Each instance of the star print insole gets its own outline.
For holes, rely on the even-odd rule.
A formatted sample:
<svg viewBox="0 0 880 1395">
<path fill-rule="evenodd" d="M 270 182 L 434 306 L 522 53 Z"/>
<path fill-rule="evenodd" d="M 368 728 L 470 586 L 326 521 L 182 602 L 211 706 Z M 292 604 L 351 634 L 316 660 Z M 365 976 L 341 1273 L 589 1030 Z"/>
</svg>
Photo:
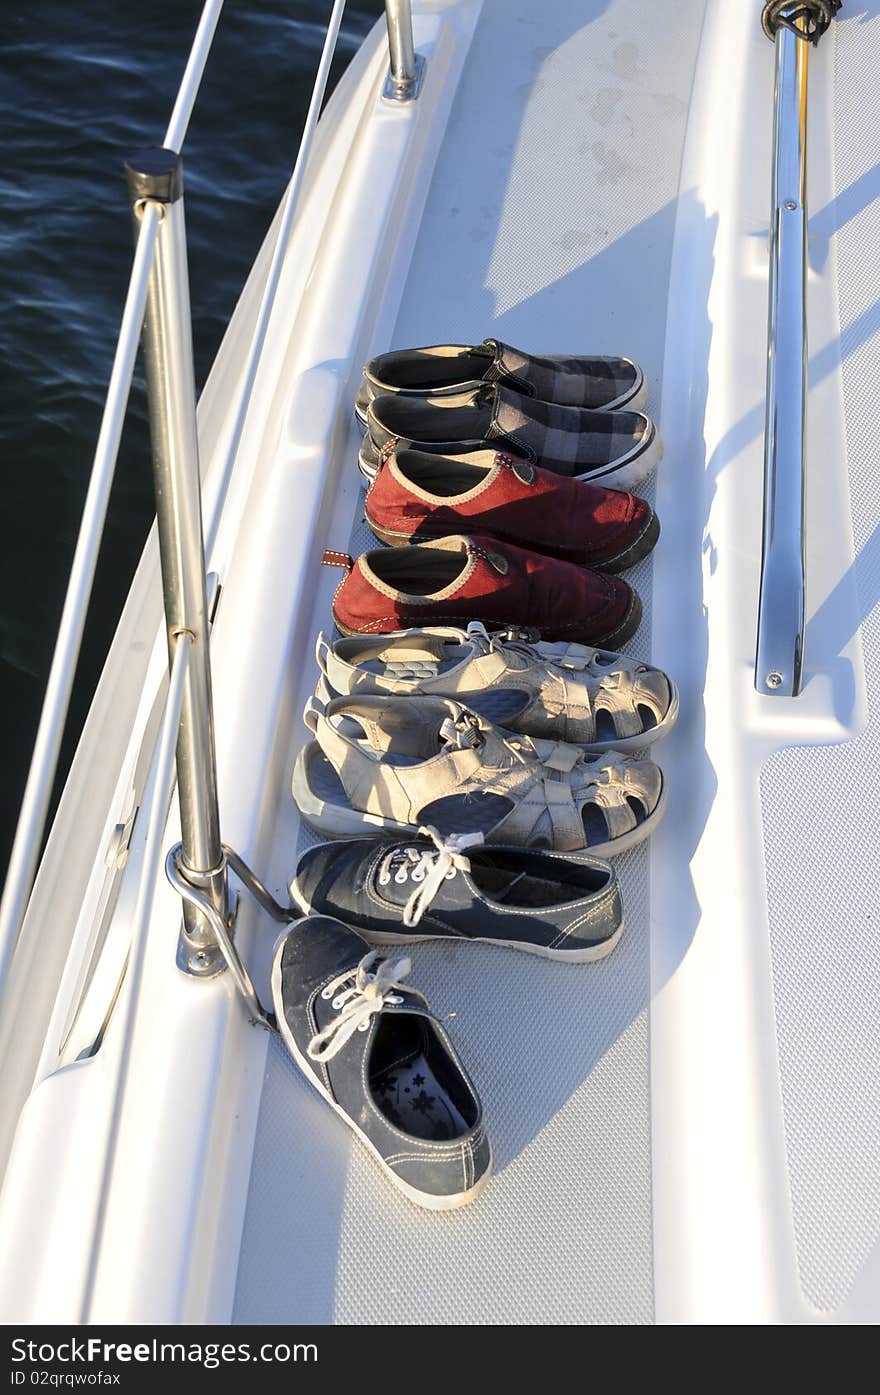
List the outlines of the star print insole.
<svg viewBox="0 0 880 1395">
<path fill-rule="evenodd" d="M 456 1138 L 467 1132 L 468 1126 L 445 1090 L 437 1081 L 424 1055 L 420 1053 L 386 1068 L 371 1078 L 372 1090 L 383 1111 L 395 1126 L 407 1133 L 423 1139 L 444 1141 Z"/>
</svg>

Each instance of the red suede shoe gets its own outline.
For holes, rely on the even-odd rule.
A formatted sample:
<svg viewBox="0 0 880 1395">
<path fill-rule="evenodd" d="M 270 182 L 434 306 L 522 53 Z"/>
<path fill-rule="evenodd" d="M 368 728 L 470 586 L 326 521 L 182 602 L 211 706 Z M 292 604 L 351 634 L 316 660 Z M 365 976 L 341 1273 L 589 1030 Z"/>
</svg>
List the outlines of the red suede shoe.
<svg viewBox="0 0 880 1395">
<path fill-rule="evenodd" d="M 354 564 L 344 553 L 325 552 L 324 564 L 346 566 L 347 573 L 334 595 L 333 616 L 339 631 L 345 635 L 390 632 L 404 628 L 479 620 L 488 628 L 520 627 L 538 631 L 537 637 L 619 649 L 634 633 L 641 617 L 641 604 L 635 591 L 623 580 L 482 536 L 454 536 L 408 547 L 379 549 L 362 554 Z"/>
<path fill-rule="evenodd" d="M 417 542 L 475 528 L 479 533 L 555 557 L 617 573 L 636 564 L 652 550 L 660 534 L 659 520 L 647 502 L 631 494 L 563 477 L 505 453 L 485 452 L 485 463 L 406 449 L 389 453 L 366 497 L 366 518 L 377 538 L 390 545 Z"/>
</svg>

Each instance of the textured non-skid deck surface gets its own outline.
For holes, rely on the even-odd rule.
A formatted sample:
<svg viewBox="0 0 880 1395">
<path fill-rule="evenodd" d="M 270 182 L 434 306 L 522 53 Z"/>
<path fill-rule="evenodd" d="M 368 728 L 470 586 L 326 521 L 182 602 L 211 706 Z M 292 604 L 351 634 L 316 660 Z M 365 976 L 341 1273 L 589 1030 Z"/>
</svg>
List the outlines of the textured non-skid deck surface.
<svg viewBox="0 0 880 1395">
<path fill-rule="evenodd" d="M 446 1020 L 481 1092 L 494 1147 L 496 1175 L 489 1191 L 471 1209 L 448 1215 L 424 1214 L 399 1197 L 275 1044 L 269 1053 L 240 1261 L 235 1316 L 239 1322 L 651 1322 L 653 1315 L 650 1127 L 648 1064 L 648 879 L 646 850 L 620 859 L 627 927 L 619 949 L 600 965 L 569 966 L 482 946 L 416 945 L 412 981 Z M 666 6 L 663 26 L 648 25 L 642 0 L 557 0 L 545 5 L 486 0 L 431 189 L 393 342 L 402 345 L 497 336 L 538 352 L 621 352 L 641 360 L 659 401 L 670 255 L 685 120 L 702 14 L 702 0 Z M 646 605 L 634 652 L 663 663 L 650 649 L 650 562 L 630 574 Z M 375 544 L 360 522 L 353 529 L 351 551 Z"/>
<path fill-rule="evenodd" d="M 880 231 L 880 167 L 877 162 L 880 97 L 876 77 L 880 54 L 880 2 L 874 0 L 849 18 L 844 10 L 834 27 L 835 137 L 834 160 L 843 398 L 857 589 L 869 713 L 868 727 L 858 739 L 834 746 L 793 748 L 780 752 L 766 765 L 761 783 L 774 982 L 785 1123 L 800 1276 L 806 1297 L 820 1309 L 833 1310 L 842 1303 L 872 1248 L 880 1242 L 880 945 L 878 941 L 877 822 L 880 799 L 880 472 L 876 443 L 880 388 L 880 274 L 876 254 Z M 841 627 L 845 612 L 831 597 L 813 623 L 838 625 L 841 650 L 852 634 Z"/>
</svg>

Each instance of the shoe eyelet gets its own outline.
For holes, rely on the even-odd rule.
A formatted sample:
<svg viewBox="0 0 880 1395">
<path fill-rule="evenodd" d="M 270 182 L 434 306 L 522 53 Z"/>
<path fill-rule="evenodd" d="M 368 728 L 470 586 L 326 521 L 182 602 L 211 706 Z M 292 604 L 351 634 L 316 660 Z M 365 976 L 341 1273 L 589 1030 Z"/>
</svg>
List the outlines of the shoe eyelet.
<svg viewBox="0 0 880 1395">
<path fill-rule="evenodd" d="M 394 880 L 397 884 L 404 884 L 408 878 L 408 872 L 405 864 L 395 873 Z"/>
<path fill-rule="evenodd" d="M 382 886 L 386 886 L 390 884 L 391 878 L 387 872 L 379 873 L 378 884 Z"/>
<path fill-rule="evenodd" d="M 391 995 L 388 1000 L 391 1004 L 396 1005 L 402 1005 L 404 1002 L 404 997 L 397 995 Z"/>
<path fill-rule="evenodd" d="M 360 1023 L 357 1029 L 360 1032 L 364 1032 L 368 1030 L 370 1023 L 369 1018 Z"/>
<path fill-rule="evenodd" d="M 416 867 L 412 874 L 412 880 L 415 882 L 420 882 L 424 880 L 426 874 L 424 869 L 421 865 Z"/>
<path fill-rule="evenodd" d="M 453 879 L 455 877 L 457 869 L 453 866 L 446 871 L 444 879 L 449 880 Z"/>
<path fill-rule="evenodd" d="M 332 990 L 326 986 L 321 992 L 321 997 L 324 1001 L 329 1000 L 332 995 Z"/>
<path fill-rule="evenodd" d="M 344 1002 L 341 996 L 336 996 L 333 1000 L 331 1005 L 334 1010 L 339 1010 L 344 1006 Z"/>
</svg>

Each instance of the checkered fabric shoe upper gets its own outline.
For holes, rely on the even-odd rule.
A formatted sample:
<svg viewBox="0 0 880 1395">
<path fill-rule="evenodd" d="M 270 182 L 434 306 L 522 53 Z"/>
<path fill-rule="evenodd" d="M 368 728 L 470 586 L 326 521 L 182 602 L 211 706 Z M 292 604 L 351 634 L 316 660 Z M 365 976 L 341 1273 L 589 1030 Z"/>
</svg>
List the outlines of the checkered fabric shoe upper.
<svg viewBox="0 0 880 1395">
<path fill-rule="evenodd" d="M 492 415 L 487 439 L 503 439 L 515 449 L 519 447 L 532 462 L 553 461 L 558 472 L 570 473 L 559 467 L 608 464 L 619 459 L 638 447 L 652 426 L 649 419 L 640 414 L 625 411 L 605 412 L 559 405 L 527 398 L 508 388 L 495 387 L 491 401 Z"/>
<path fill-rule="evenodd" d="M 600 409 L 613 402 L 625 402 L 637 393 L 642 383 L 642 371 L 628 359 L 617 357 L 578 357 L 530 355 L 497 340 L 487 339 L 484 346 L 493 351 L 494 358 L 485 375 L 485 382 L 497 382 L 519 389 L 527 395 L 548 403 Z"/>
<path fill-rule="evenodd" d="M 626 411 L 604 412 L 537 401 L 503 386 L 485 385 L 473 392 L 444 397 L 420 398 L 398 394 L 375 397 L 368 410 L 368 429 L 374 445 L 379 449 L 391 442 L 406 440 L 418 449 L 465 445 L 475 449 L 486 443 L 502 445 L 512 454 L 567 476 L 578 476 L 585 471 L 615 466 L 648 450 L 655 437 L 654 424 L 643 414 Z"/>
<path fill-rule="evenodd" d="M 478 345 L 447 344 L 391 351 L 369 361 L 364 367 L 364 381 L 358 395 L 357 409 L 362 420 L 373 396 L 397 393 L 422 396 L 451 394 L 473 390 L 483 383 L 499 383 L 521 392 L 526 396 L 558 404 L 598 409 L 641 408 L 646 396 L 644 374 L 637 364 L 626 358 L 610 356 L 531 355 L 491 337 Z"/>
</svg>

